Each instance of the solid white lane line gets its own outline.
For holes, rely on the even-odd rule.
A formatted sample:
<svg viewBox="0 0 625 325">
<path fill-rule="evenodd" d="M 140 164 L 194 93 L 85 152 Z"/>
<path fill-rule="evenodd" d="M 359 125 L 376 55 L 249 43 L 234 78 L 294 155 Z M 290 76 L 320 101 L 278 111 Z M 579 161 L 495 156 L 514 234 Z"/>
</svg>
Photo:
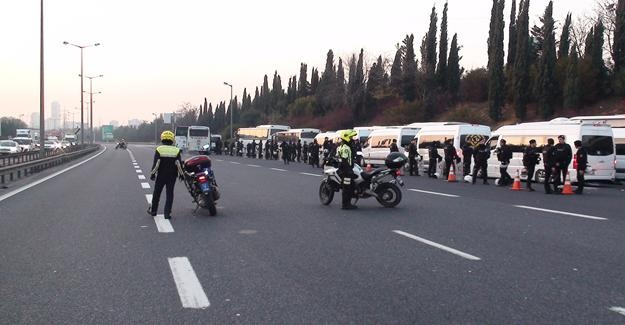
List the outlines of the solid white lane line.
<svg viewBox="0 0 625 325">
<path fill-rule="evenodd" d="M 287 170 L 276 168 L 270 168 L 270 170 L 278 171 L 282 172 L 286 172 Z"/>
<path fill-rule="evenodd" d="M 321 177 L 324 175 L 316 174 L 302 172 L 299 174 L 303 175 L 317 177 Z"/>
<path fill-rule="evenodd" d="M 143 172 L 139 169 L 134 170 L 137 172 L 135 173 L 141 173 Z"/>
<path fill-rule="evenodd" d="M 538 211 L 564 215 L 573 216 L 577 217 L 590 219 L 595 220 L 599 220 L 604 221 L 609 220 L 606 218 L 593 216 L 582 214 L 568 212 L 555 210 L 546 209 L 528 206 L 520 205 L 514 205 L 514 206 L 519 208 Z"/>
<path fill-rule="evenodd" d="M 151 205 L 153 196 L 152 194 L 145 194 L 146 199 L 149 205 L 150 203 Z"/>
<path fill-rule="evenodd" d="M 621 307 L 614 306 L 608 309 L 614 312 L 616 312 L 624 316 L 625 316 L 625 308 Z"/>
<path fill-rule="evenodd" d="M 175 283 L 177 288 L 181 303 L 184 308 L 188 308 L 203 309 L 209 307 L 210 303 L 187 257 L 176 257 L 172 258 L 168 258 L 168 260 Z"/>
<path fill-rule="evenodd" d="M 141 185 L 143 189 L 149 189 L 150 187 L 149 183 L 145 182 L 142 182 Z"/>
<path fill-rule="evenodd" d="M 127 148 L 126 150 L 127 150 L 131 158 L 132 162 L 136 162 L 136 160 L 134 156 L 134 155 L 131 150 Z"/>
<path fill-rule="evenodd" d="M 409 189 L 409 191 L 417 192 L 422 193 L 436 195 L 447 197 L 457 198 L 461 196 L 450 194 L 442 193 L 429 191 L 423 190 L 413 189 Z"/>
<path fill-rule="evenodd" d="M 392 230 L 397 234 L 410 238 L 423 243 L 448 252 L 467 259 L 477 261 L 481 260 L 480 258 L 473 255 L 469 254 L 463 252 L 447 246 L 433 242 L 429 240 L 398 230 Z"/>
<path fill-rule="evenodd" d="M 52 174 L 42 178 L 30 184 L 24 186 L 0 196 L 0 202 L 1 202 L 17 194 L 29 189 L 42 183 L 57 176 L 62 174 L 83 164 L 99 156 L 107 150 L 105 146 L 104 149 L 92 157 L 70 166 L 66 168 Z"/>
<path fill-rule="evenodd" d="M 138 175 L 138 179 L 140 180 L 144 180 L 147 178 L 143 175 Z"/>
<path fill-rule="evenodd" d="M 163 233 L 173 233 L 174 231 L 169 219 L 165 219 L 163 214 L 159 214 L 153 218 L 157 226 L 158 232 Z"/>
</svg>

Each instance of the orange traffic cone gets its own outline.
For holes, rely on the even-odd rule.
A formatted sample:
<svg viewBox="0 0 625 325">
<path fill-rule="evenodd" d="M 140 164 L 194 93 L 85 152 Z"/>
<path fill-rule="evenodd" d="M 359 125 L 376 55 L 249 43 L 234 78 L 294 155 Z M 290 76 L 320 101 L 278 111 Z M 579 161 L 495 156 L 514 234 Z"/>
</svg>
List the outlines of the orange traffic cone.
<svg viewBox="0 0 625 325">
<path fill-rule="evenodd" d="M 511 190 L 516 191 L 521 191 L 521 184 L 519 171 L 518 169 L 514 180 L 513 185 L 511 188 Z"/>
<path fill-rule="evenodd" d="M 369 173 L 373 170 L 371 169 L 373 169 L 371 164 L 370 163 L 366 165 L 366 172 Z"/>
<path fill-rule="evenodd" d="M 574 194 L 572 188 L 571 184 L 570 179 L 569 173 L 567 171 L 565 182 L 563 186 L 561 194 L 566 195 L 570 195 Z"/>
<path fill-rule="evenodd" d="M 452 164 L 450 168 L 450 169 L 449 173 L 447 182 L 457 182 L 457 180 L 455 174 L 455 165 Z"/>
</svg>

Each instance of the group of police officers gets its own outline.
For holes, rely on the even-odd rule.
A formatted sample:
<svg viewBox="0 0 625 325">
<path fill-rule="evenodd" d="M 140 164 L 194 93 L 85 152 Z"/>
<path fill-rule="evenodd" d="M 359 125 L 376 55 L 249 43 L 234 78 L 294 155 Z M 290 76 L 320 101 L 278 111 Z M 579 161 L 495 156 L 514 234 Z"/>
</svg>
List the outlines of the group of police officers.
<svg viewBox="0 0 625 325">
<path fill-rule="evenodd" d="M 557 145 L 552 137 L 547 140 L 547 144 L 541 148 L 537 147 L 537 143 L 535 139 L 530 140 L 524 151 L 522 160 L 527 176 L 527 191 L 535 191 L 532 184 L 536 175 L 536 166 L 542 162 L 544 166 L 544 186 L 546 194 L 561 193 L 560 187 L 566 179 L 569 166 L 573 157 L 573 152 L 564 135 L 559 135 Z M 438 142 L 433 142 L 428 145 L 429 164 L 427 173 L 429 177 L 437 178 L 437 167 L 439 162 L 444 161 L 443 170 L 444 179 L 448 178 L 451 168 L 456 171 L 456 165 L 462 162 L 463 173 L 466 180 L 475 184 L 480 175 L 484 184 L 489 185 L 487 169 L 491 151 L 485 144 L 485 139 L 481 139 L 478 144 L 474 146 L 466 142 L 462 148 L 462 160 L 457 154 L 452 139 L 447 139 L 443 146 Z M 507 170 L 513 155 L 513 151 L 503 138 L 495 152 L 500 165 L 500 177 L 497 182 L 497 186 L 508 186 L 514 181 Z M 583 194 L 585 170 L 588 166 L 587 151 L 580 140 L 574 141 L 576 163 L 574 167 L 577 174 L 578 187 L 575 194 Z M 417 150 L 416 142 L 413 140 L 407 148 L 410 163 L 409 167 L 410 175 L 419 175 L 418 161 L 420 157 Z M 439 155 L 438 148 L 443 147 L 444 156 Z M 471 170 L 471 159 L 473 159 L 473 169 Z"/>
</svg>

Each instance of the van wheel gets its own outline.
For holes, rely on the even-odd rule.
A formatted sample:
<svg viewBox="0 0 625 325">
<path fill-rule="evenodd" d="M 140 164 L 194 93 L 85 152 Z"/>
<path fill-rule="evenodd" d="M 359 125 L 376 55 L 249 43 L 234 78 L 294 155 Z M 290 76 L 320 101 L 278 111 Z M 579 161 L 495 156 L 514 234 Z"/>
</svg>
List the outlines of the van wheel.
<svg viewBox="0 0 625 325">
<path fill-rule="evenodd" d="M 541 169 L 535 172 L 535 176 L 534 178 L 535 182 L 543 184 L 545 181 L 545 171 Z"/>
</svg>

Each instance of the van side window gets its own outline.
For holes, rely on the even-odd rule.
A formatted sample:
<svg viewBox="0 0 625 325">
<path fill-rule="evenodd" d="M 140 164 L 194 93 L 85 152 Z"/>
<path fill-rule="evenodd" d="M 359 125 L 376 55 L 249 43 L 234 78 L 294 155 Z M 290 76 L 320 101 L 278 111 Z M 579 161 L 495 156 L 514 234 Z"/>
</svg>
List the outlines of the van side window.
<svg viewBox="0 0 625 325">
<path fill-rule="evenodd" d="M 503 139 L 506 140 L 506 143 L 509 147 L 513 153 L 516 152 L 524 152 L 525 149 L 528 144 L 525 140 L 525 136 L 504 136 Z M 529 142 L 529 138 L 528 137 L 527 142 Z"/>
<path fill-rule="evenodd" d="M 491 138 L 490 139 L 487 145 L 491 151 L 496 149 L 498 144 L 499 136 L 495 136 Z"/>
<path fill-rule="evenodd" d="M 444 144 L 444 142 L 448 139 L 452 139 L 455 137 L 451 134 L 447 135 L 423 135 L 419 136 L 419 140 L 418 147 L 420 149 L 427 149 L 433 142 L 438 141 L 439 143 L 439 148 L 443 148 Z"/>
</svg>

